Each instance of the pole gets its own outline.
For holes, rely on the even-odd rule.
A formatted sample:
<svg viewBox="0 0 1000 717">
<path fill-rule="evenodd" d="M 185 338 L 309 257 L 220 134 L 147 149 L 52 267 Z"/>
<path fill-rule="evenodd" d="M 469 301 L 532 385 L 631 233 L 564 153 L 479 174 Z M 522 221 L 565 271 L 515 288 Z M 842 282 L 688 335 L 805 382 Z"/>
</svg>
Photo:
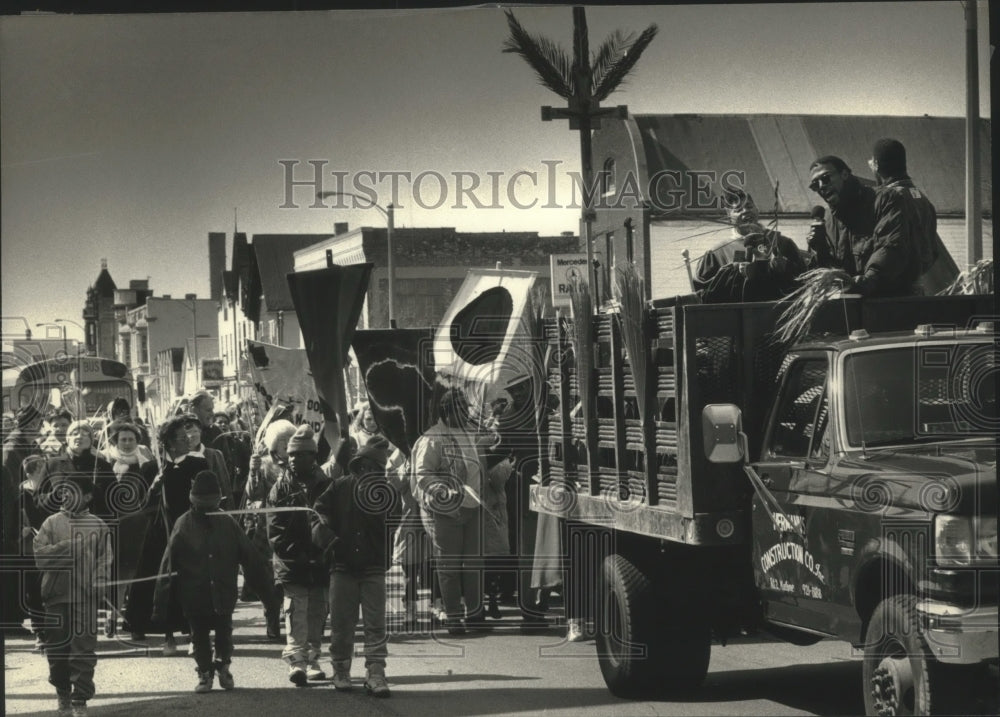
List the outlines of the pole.
<svg viewBox="0 0 1000 717">
<path fill-rule="evenodd" d="M 390 203 L 387 207 L 387 261 L 388 283 L 388 310 L 389 328 L 396 328 L 395 315 L 395 304 L 394 300 L 395 292 L 394 286 L 395 282 L 394 243 L 394 204 Z"/>
<path fill-rule="evenodd" d="M 965 204 L 967 247 L 967 265 L 971 267 L 982 257 L 982 218 L 981 195 L 979 184 L 980 170 L 979 97 L 978 46 L 978 3 L 974 0 L 968 0 L 964 3 L 966 26 L 966 171 L 965 184 L 966 200 Z"/>
<path fill-rule="evenodd" d="M 63 347 L 64 353 L 67 357 L 69 356 L 68 351 L 67 332 L 65 324 L 61 325 L 63 343 Z"/>
<path fill-rule="evenodd" d="M 193 331 L 192 331 L 195 382 L 195 390 L 200 389 L 200 381 L 198 361 L 198 339 L 196 305 L 195 300 L 192 300 Z"/>
</svg>

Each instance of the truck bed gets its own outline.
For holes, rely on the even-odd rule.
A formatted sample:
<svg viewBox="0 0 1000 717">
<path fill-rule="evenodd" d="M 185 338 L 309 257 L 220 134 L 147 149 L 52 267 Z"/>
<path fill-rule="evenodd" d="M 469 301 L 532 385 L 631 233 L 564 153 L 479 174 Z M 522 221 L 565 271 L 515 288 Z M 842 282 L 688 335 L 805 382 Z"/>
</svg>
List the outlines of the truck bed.
<svg viewBox="0 0 1000 717">
<path fill-rule="evenodd" d="M 620 316 L 613 312 L 593 316 L 593 369 L 583 381 L 578 377 L 569 320 L 550 320 L 545 331 L 555 359 L 548 368 L 550 386 L 559 398 L 559 408 L 543 429 L 542 483 L 532 491 L 532 510 L 687 544 L 732 545 L 749 539 L 750 484 L 739 466 L 708 463 L 704 456 L 700 412 L 707 403 L 736 403 L 742 410 L 752 456 L 758 454 L 781 362 L 787 351 L 772 338 L 776 320 L 787 303 L 701 304 L 692 295 L 647 304 L 643 344 L 648 347 L 645 421 L 639 414 L 636 386 L 622 336 Z M 821 307 L 812 326 L 812 336 L 843 335 L 862 328 L 871 333 L 904 330 L 926 323 L 966 326 L 972 318 L 990 316 L 993 296 L 951 296 L 834 300 Z M 589 391 L 593 401 L 581 401 L 581 391 Z"/>
</svg>

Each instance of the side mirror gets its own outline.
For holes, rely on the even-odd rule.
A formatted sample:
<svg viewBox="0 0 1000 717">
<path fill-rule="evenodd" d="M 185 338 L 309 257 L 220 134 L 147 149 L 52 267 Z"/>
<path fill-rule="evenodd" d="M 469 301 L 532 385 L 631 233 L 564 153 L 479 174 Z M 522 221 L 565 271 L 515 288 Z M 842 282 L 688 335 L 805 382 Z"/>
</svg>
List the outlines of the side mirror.
<svg viewBox="0 0 1000 717">
<path fill-rule="evenodd" d="M 742 430 L 742 412 L 735 404 L 709 404 L 704 407 L 702 413 L 702 424 L 705 456 L 712 463 L 734 463 L 745 459 L 745 440 Z"/>
</svg>

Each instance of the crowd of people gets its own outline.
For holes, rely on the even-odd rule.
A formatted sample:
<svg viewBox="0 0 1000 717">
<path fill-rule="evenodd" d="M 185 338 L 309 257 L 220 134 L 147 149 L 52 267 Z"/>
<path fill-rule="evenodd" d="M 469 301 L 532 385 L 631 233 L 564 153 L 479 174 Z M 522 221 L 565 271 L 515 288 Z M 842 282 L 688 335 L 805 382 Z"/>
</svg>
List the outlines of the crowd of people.
<svg viewBox="0 0 1000 717">
<path fill-rule="evenodd" d="M 868 165 L 874 176 L 875 186 L 860 180 L 841 157 L 826 154 L 810 164 L 810 189 L 822 198 L 830 211 L 820 207 L 806 239 L 807 249 L 800 250 L 793 240 L 761 224 L 761 214 L 751 195 L 736 187 L 724 192 L 724 206 L 734 235 L 703 255 L 692 278 L 693 289 L 708 303 L 779 300 L 797 289 L 799 276 L 811 268 L 839 269 L 851 277 L 844 281 L 844 292 L 873 298 L 918 295 L 928 290 L 919 281 L 937 261 L 940 248 L 935 207 L 908 176 L 905 146 L 896 139 L 884 138 L 875 142 Z"/>
<path fill-rule="evenodd" d="M 99 608 L 109 610 L 104 633 L 112 638 L 119 626 L 135 644 L 163 635 L 162 655 L 178 654 L 178 641 L 186 634 L 197 674 L 196 692 L 234 688 L 232 616 L 238 600 L 261 602 L 267 636 L 285 643 L 280 655 L 295 686 L 327 678 L 320 662 L 327 625 L 333 688 L 349 691 L 359 609 L 363 631 L 364 687 L 371 695 L 388 697 L 387 572 L 395 562 L 404 574 L 402 631 L 419 633 L 417 604 L 421 589 L 433 600 L 432 627 L 452 636 L 488 631 L 501 615 L 497 602 L 517 600 L 525 632 L 551 627 L 529 577 L 518 582 L 510 558 L 534 540 L 534 525 L 507 516 L 528 514 L 526 501 L 513 500 L 529 486 L 531 478 L 499 435 L 509 396 L 490 405 L 471 406 L 462 387 L 440 383 L 435 387 L 433 422 L 412 447 L 392 445 L 382 433 L 371 407 L 363 401 L 339 445 L 323 447 L 310 427 L 279 418 L 265 427 L 257 447 L 231 414 L 215 410 L 212 394 L 200 391 L 157 427 L 155 438 L 121 398 L 106 409 L 107 419 L 78 420 L 57 409 L 43 417 L 32 406 L 22 408 L 5 434 L 3 471 L 5 552 L 33 556 L 38 570 L 28 571 L 22 588 L 35 650 L 47 656 L 61 714 L 83 714 L 93 693 Z M 7 587 L 5 614 L 17 614 L 22 598 Z M 59 629 L 49 628 L 53 612 L 66 616 Z M 73 574 L 55 570 L 73 556 Z M 69 536 L 87 535 L 85 547 Z"/>
</svg>

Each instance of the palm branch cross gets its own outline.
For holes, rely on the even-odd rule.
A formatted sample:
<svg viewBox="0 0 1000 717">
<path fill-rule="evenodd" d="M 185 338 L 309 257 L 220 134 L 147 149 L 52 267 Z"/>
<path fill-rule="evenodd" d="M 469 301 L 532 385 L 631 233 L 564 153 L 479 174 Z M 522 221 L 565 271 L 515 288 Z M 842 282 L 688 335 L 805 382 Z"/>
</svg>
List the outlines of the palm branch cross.
<svg viewBox="0 0 1000 717">
<path fill-rule="evenodd" d="M 542 106 L 541 120 L 568 119 L 570 128 L 580 132 L 583 191 L 583 216 L 586 232 L 588 283 L 592 282 L 594 265 L 591 232 L 595 216 L 592 206 L 594 197 L 591 131 L 600 127 L 602 116 L 628 117 L 628 106 L 601 107 L 600 102 L 606 99 L 623 84 L 659 30 L 653 23 L 637 36 L 617 30 L 604 40 L 591 58 L 585 11 L 583 7 L 573 7 L 574 38 L 572 60 L 563 48 L 547 38 L 534 36 L 528 33 L 509 10 L 505 11 L 510 32 L 501 51 L 519 54 L 534 71 L 540 83 L 567 101 L 567 108 Z"/>
</svg>

